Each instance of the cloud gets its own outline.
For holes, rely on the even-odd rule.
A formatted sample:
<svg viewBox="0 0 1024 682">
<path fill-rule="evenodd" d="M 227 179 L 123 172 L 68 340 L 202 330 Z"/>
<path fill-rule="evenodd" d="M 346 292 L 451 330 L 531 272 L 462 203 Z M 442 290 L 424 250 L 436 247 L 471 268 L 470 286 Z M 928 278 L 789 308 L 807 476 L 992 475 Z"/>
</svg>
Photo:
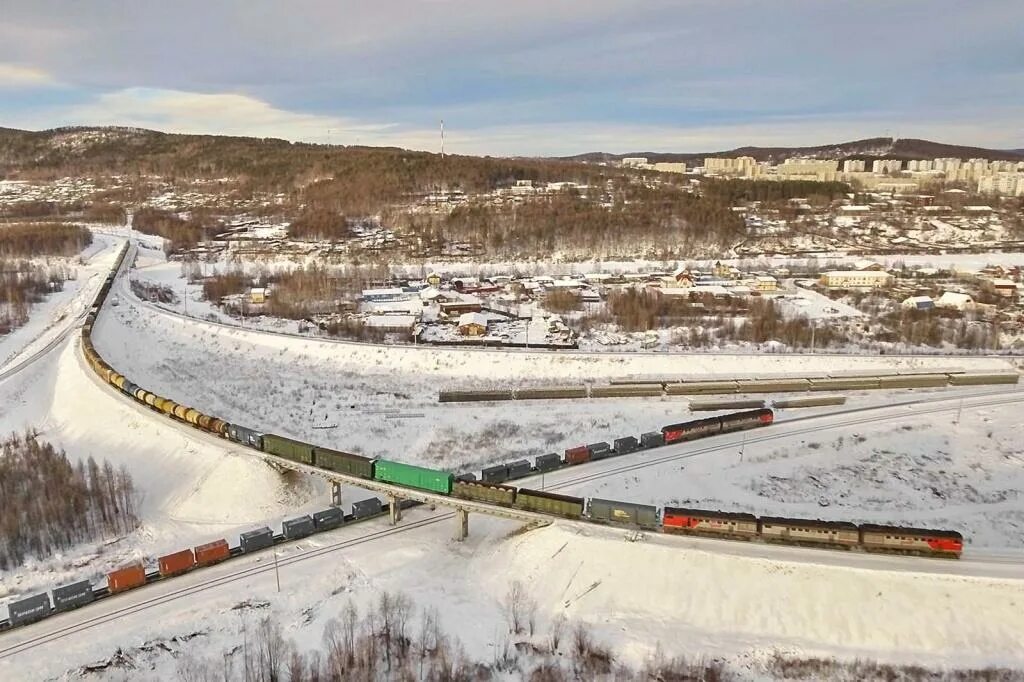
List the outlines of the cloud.
<svg viewBox="0 0 1024 682">
<path fill-rule="evenodd" d="M 130 88 L 104 94 L 90 102 L 54 110 L 46 118 L 56 125 L 73 123 L 77 125 L 115 125 L 148 128 L 166 132 L 279 138 L 320 143 L 383 145 L 399 144 L 415 148 L 430 148 L 429 135 L 387 123 L 362 122 L 347 118 L 284 110 L 252 96 L 239 93 L 201 93 L 164 89 Z"/>
<path fill-rule="evenodd" d="M 48 72 L 38 68 L 11 63 L 0 62 L 0 88 L 8 88 L 15 89 L 46 87 L 59 84 Z"/>
<path fill-rule="evenodd" d="M 593 151 L 617 153 L 651 151 L 694 153 L 720 151 L 746 145 L 769 146 L 811 146 L 879 136 L 920 137 L 949 143 L 1007 148 L 1019 146 L 1019 121 L 1024 119 L 1024 107 L 961 107 L 912 117 L 897 111 L 854 115 L 761 115 L 755 120 L 718 121 L 714 124 L 685 122 L 675 124 L 622 122 L 605 120 L 557 121 L 533 120 L 503 124 L 467 124 L 458 117 L 446 117 L 446 151 L 459 154 L 506 156 L 564 156 Z M 5 123 L 33 128 L 69 125 L 115 125 L 148 128 L 166 132 L 279 138 L 295 141 L 352 145 L 396 146 L 414 150 L 437 151 L 440 145 L 438 129 L 384 121 L 287 110 L 243 93 L 202 93 L 165 89 L 132 88 L 110 92 L 81 103 L 31 111 L 24 120 Z"/>
</svg>

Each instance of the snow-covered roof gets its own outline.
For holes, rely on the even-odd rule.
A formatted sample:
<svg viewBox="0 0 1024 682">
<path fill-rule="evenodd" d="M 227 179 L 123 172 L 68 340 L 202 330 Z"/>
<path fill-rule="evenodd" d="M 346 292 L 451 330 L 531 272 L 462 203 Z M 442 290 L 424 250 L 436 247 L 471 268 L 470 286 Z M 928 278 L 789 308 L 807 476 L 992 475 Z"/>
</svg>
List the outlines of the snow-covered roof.
<svg viewBox="0 0 1024 682">
<path fill-rule="evenodd" d="M 955 292 L 945 292 L 935 301 L 935 305 L 941 307 L 961 307 L 971 303 L 972 299 L 969 295 Z"/>
<path fill-rule="evenodd" d="M 488 324 L 488 318 L 485 314 L 477 312 L 469 312 L 461 315 L 458 320 L 458 326 L 460 327 L 472 324 L 477 324 L 486 328 Z"/>
</svg>

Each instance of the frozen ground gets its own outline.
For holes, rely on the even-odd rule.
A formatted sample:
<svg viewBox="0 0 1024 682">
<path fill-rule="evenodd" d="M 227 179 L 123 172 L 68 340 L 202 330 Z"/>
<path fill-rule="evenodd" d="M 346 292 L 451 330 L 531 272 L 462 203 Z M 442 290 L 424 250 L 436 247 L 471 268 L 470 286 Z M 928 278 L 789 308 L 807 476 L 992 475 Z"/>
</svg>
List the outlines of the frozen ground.
<svg viewBox="0 0 1024 682">
<path fill-rule="evenodd" d="M 501 605 L 513 580 L 526 584 L 537 607 L 535 643 L 544 643 L 556 616 L 586 625 L 598 641 L 609 644 L 619 661 L 636 666 L 660 649 L 673 655 L 724 657 L 749 679 L 758 679 L 757 664 L 773 654 L 822 655 L 943 666 L 1024 666 L 1020 638 L 1024 581 L 906 572 L 910 558 L 866 557 L 886 562 L 872 570 L 768 557 L 745 557 L 708 550 L 705 545 L 662 536 L 638 537 L 611 529 L 559 525 L 517 534 L 514 523 L 473 518 L 470 538 L 463 545 L 448 541 L 449 521 L 330 551 L 326 548 L 368 533 L 367 526 L 355 526 L 286 547 L 279 554 L 281 592 L 277 591 L 271 556 L 257 555 L 139 590 L 79 612 L 51 619 L 0 638 L 0 649 L 73 625 L 81 613 L 97 620 L 91 629 L 0 660 L 0 675 L 6 679 L 54 678 L 88 664 L 116 662 L 103 678 L 157 680 L 180 678 L 181 660 L 206 659 L 218 679 L 225 664 L 239 671 L 243 638 L 253 647 L 258 621 L 269 614 L 281 623 L 284 634 L 303 650 L 318 647 L 327 621 L 340 618 L 349 599 L 365 614 L 384 591 L 409 594 L 417 608 L 410 630 L 417 630 L 419 608 L 438 606 L 443 630 L 458 638 L 472 658 L 489 664 L 509 639 Z M 174 600 L 168 593 L 198 589 L 216 579 L 220 586 Z M 408 513 L 406 524 L 426 518 L 430 511 Z M 567 656 L 572 637 L 562 639 Z M 59 646 L 61 656 L 44 655 Z"/>
<path fill-rule="evenodd" d="M 767 374 L 833 370 L 837 362 L 834 357 L 782 356 L 738 356 L 521 352 L 511 353 L 462 349 L 385 346 L 293 338 L 218 326 L 173 315 L 134 298 L 123 284 L 116 288 L 123 302 L 98 321 L 94 334 L 98 350 L 139 385 L 232 421 L 345 450 L 458 469 L 560 450 L 580 443 L 638 434 L 687 417 L 686 399 L 543 401 L 465 405 L 436 403 L 439 388 L 594 382 L 631 375 L 702 374 Z M 870 358 L 842 359 L 843 368 L 950 367 L 1006 369 L 1008 365 L 999 358 Z"/>
<path fill-rule="evenodd" d="M 321 554 L 329 545 L 386 528 L 380 521 L 283 547 L 280 594 L 268 555 L 245 558 L 0 636 L 0 679 L 52 678 L 115 657 L 136 667 L 106 670 L 105 679 L 173 679 L 186 655 L 237 663 L 236 646 L 265 613 L 275 614 L 287 637 L 306 647 L 319 644 L 324 625 L 351 597 L 363 610 L 384 591 L 405 591 L 419 607 L 438 606 L 445 630 L 461 639 L 473 659 L 489 662 L 504 638 L 501 599 L 514 579 L 528 585 L 537 605 L 541 637 L 557 614 L 585 623 L 626 662 L 638 665 L 660 645 L 666 653 L 721 656 L 757 677 L 756 663 L 776 652 L 955 666 L 1005 665 L 1024 669 L 1021 501 L 1019 402 L 995 406 L 1000 389 L 853 394 L 850 407 L 968 394 L 957 427 L 958 402 L 889 408 L 878 422 L 868 413 L 778 424 L 770 429 L 620 458 L 529 483 L 573 492 L 644 501 L 689 503 L 770 513 L 943 524 L 965 529 L 975 537 L 963 562 L 948 562 L 663 537 L 567 524 L 518 534 L 514 523 L 472 517 L 469 542 L 451 543 L 449 521 Z M 961 364 L 961 359 L 562 355 L 389 348 L 304 340 L 215 327 L 154 310 L 118 288 L 121 305 L 107 308 L 96 328 L 97 345 L 115 367 L 161 393 L 246 423 L 340 447 L 444 466 L 477 465 L 640 432 L 690 416 L 685 399 L 437 405 L 437 388 L 467 383 L 530 383 L 612 378 L 629 374 L 771 372 Z M 327 500 L 322 483 L 282 476 L 231 446 L 160 418 L 112 393 L 89 373 L 73 340 L 0 385 L 0 426 L 5 431 L 35 426 L 74 458 L 93 455 L 128 465 L 144 493 L 141 530 L 127 539 L 86 548 L 0 576 L 0 599 L 91 576 L 134 557 L 148 557 L 319 507 Z M 82 621 L 99 617 L 96 627 L 5 658 L 4 649 Z M 1001 359 L 962 359 L 975 368 L 1006 368 Z M 264 569 L 216 587 L 208 584 L 252 567 Z M 209 588 L 171 600 L 171 593 L 194 586 Z M 407 514 L 406 525 L 432 513 L 420 510 Z"/>
</svg>

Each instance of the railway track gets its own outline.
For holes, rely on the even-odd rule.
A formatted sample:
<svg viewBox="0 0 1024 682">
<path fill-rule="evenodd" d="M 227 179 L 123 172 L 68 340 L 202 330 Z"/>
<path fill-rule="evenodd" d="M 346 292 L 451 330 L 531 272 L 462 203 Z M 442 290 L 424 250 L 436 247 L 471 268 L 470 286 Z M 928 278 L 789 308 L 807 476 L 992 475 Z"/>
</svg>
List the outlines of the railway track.
<svg viewBox="0 0 1024 682">
<path fill-rule="evenodd" d="M 645 460 L 635 463 L 559 481 L 555 486 L 547 486 L 545 490 L 556 490 L 621 474 L 657 466 L 670 462 L 733 448 L 741 443 L 738 439 L 727 443 L 713 445 Z M 956 411 L 960 408 L 956 404 L 926 410 L 916 411 L 911 414 L 900 414 L 859 417 L 829 424 L 829 428 L 842 428 L 910 418 L 922 417 L 932 414 Z M 791 438 L 796 436 L 821 433 L 820 427 L 808 427 L 792 431 L 769 433 L 762 435 L 760 431 L 755 431 L 756 435 L 746 437 L 742 442 L 750 445 Z M 1024 391 L 1020 395 L 982 402 L 974 402 L 963 406 L 971 408 L 999 406 L 1024 402 Z M 774 422 L 777 427 L 802 421 L 833 417 L 835 413 L 821 414 Z M 882 410 L 900 406 L 921 404 L 926 401 L 912 401 L 907 403 L 866 408 L 857 408 L 858 412 Z M 945 397 L 942 401 L 958 401 L 961 399 Z"/>
<path fill-rule="evenodd" d="M 171 590 L 148 599 L 105 612 L 21 641 L 15 644 L 0 649 L 0 660 L 93 628 L 130 615 L 136 614 L 181 598 L 190 596 L 212 589 L 217 588 L 285 567 L 320 557 L 339 550 L 346 549 L 398 534 L 415 530 L 450 519 L 455 513 L 443 513 L 403 525 L 390 527 L 355 538 L 340 541 L 299 554 L 278 559 L 276 563 L 246 567 L 200 583 Z M 132 592 L 137 594 L 155 584 L 160 584 L 164 580 L 158 580 Z M 252 556 L 267 556 L 269 550 L 264 550 Z"/>
</svg>

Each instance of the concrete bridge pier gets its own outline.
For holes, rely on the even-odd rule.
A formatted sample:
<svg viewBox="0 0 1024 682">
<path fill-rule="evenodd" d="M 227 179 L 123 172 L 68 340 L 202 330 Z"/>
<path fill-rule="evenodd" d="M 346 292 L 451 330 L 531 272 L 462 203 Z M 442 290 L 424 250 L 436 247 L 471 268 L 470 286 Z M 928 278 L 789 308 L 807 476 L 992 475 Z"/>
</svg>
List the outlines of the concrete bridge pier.
<svg viewBox="0 0 1024 682">
<path fill-rule="evenodd" d="M 331 505 L 337 507 L 342 507 L 342 484 L 336 481 L 332 481 L 331 496 Z"/>
<path fill-rule="evenodd" d="M 457 541 L 463 541 L 468 535 L 468 525 L 469 513 L 467 510 L 459 508 L 455 512 L 455 528 L 454 539 Z"/>
<path fill-rule="evenodd" d="M 401 499 L 394 495 L 388 497 L 389 505 L 389 517 L 391 525 L 397 525 L 401 520 Z"/>
</svg>

